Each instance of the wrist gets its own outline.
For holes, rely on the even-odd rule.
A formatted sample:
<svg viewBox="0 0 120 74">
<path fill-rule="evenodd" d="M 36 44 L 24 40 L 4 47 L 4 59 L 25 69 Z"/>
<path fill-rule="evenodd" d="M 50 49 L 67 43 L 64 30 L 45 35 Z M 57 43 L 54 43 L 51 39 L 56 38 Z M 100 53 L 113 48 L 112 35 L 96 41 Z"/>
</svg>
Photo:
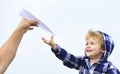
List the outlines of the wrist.
<svg viewBox="0 0 120 74">
<path fill-rule="evenodd" d="M 58 45 L 54 44 L 51 46 L 54 51 L 57 51 L 57 46 Z"/>
<path fill-rule="evenodd" d="M 16 32 L 19 34 L 24 34 L 26 31 L 23 29 L 18 27 L 18 28 L 15 29 L 15 33 Z"/>
</svg>

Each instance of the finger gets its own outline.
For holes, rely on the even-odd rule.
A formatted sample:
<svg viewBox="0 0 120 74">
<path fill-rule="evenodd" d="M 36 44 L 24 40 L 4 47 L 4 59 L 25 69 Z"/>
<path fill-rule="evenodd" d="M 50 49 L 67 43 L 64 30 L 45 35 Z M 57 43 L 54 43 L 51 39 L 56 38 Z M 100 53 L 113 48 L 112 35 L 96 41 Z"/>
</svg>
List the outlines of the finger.
<svg viewBox="0 0 120 74">
<path fill-rule="evenodd" d="M 36 21 L 24 19 L 25 20 L 29 22 L 30 26 L 38 26 L 38 22 Z"/>
<path fill-rule="evenodd" d="M 28 30 L 33 30 L 35 28 L 29 27 Z"/>
<path fill-rule="evenodd" d="M 38 28 L 38 22 L 34 21 L 31 21 L 30 24 L 30 26 L 37 26 Z"/>
<path fill-rule="evenodd" d="M 53 38 L 54 38 L 52 34 L 51 39 L 53 42 Z"/>
<path fill-rule="evenodd" d="M 53 35 L 51 36 L 50 45 L 53 46 L 54 44 Z"/>
<path fill-rule="evenodd" d="M 42 39 L 44 43 L 45 41 L 45 40 L 42 36 L 41 40 Z"/>
<path fill-rule="evenodd" d="M 41 39 L 45 42 L 43 43 L 49 44 L 49 41 L 47 39 L 43 38 Z"/>
</svg>

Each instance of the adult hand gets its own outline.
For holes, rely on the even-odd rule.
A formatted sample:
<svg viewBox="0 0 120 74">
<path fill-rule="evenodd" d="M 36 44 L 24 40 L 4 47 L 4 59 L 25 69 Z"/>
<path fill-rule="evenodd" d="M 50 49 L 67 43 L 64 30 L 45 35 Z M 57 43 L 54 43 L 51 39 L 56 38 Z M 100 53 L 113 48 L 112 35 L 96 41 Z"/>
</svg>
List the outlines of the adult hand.
<svg viewBox="0 0 120 74">
<path fill-rule="evenodd" d="M 37 22 L 32 20 L 28 20 L 23 18 L 20 23 L 18 27 L 16 28 L 25 32 L 28 30 L 33 30 L 34 28 L 32 27 L 37 26 L 39 26 L 37 24 L 39 23 Z"/>
</svg>

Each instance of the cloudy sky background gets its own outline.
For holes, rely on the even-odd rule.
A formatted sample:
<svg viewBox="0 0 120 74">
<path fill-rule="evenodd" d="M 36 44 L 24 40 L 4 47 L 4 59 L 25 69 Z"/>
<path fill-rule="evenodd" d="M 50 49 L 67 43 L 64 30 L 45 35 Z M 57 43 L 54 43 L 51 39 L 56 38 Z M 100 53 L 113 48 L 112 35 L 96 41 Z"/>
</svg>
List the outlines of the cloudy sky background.
<svg viewBox="0 0 120 74">
<path fill-rule="evenodd" d="M 89 29 L 98 30 L 104 31 L 105 32 L 112 36 L 113 39 L 115 43 L 115 47 L 113 52 L 111 56 L 109 58 L 110 62 L 111 60 L 115 66 L 120 70 L 120 66 L 119 62 L 120 62 L 119 56 L 120 50 L 120 39 L 119 41 L 120 36 L 119 29 L 120 29 L 119 24 L 120 26 L 120 1 L 118 0 L 30 0 L 0 0 L 0 45 L 2 45 L 8 38 L 15 29 L 19 23 L 21 19 L 20 15 L 19 17 L 19 12 L 20 12 L 22 8 L 24 8 L 28 10 L 34 15 L 47 25 L 56 35 L 54 36 L 55 42 L 64 48 L 69 52 L 77 56 L 81 56 L 84 55 L 84 51 L 85 41 L 84 39 L 85 35 Z M 43 42 L 40 37 L 50 38 L 51 34 L 38 27 L 39 28 L 36 28 L 32 31 L 27 32 L 24 36 L 18 49 L 18 51 L 14 60 L 10 65 L 5 74 L 49 74 L 78 74 L 79 72 L 80 71 L 74 69 L 70 69 L 64 66 L 63 65 L 61 61 L 57 59 L 51 51 L 49 46 L 43 43 Z"/>
</svg>

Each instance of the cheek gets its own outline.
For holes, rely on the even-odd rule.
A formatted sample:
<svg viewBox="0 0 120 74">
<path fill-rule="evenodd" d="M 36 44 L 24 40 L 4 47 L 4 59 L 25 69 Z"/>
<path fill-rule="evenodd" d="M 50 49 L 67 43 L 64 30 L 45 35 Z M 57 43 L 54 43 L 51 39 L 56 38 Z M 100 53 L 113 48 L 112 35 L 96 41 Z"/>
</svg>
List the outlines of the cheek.
<svg viewBox="0 0 120 74">
<path fill-rule="evenodd" d="M 98 49 L 102 49 L 101 48 L 100 44 L 96 44 L 98 45 L 94 45 L 94 48 Z"/>
<path fill-rule="evenodd" d="M 103 51 L 100 46 L 91 46 L 91 49 L 97 52 L 103 52 Z"/>
<path fill-rule="evenodd" d="M 93 45 L 92 44 L 91 49 L 96 50 L 100 49 L 99 48 L 98 46 Z"/>
<path fill-rule="evenodd" d="M 97 52 L 96 53 L 100 54 L 104 54 L 104 53 L 103 49 L 97 49 L 93 51 Z"/>
</svg>

